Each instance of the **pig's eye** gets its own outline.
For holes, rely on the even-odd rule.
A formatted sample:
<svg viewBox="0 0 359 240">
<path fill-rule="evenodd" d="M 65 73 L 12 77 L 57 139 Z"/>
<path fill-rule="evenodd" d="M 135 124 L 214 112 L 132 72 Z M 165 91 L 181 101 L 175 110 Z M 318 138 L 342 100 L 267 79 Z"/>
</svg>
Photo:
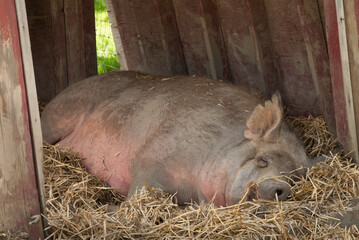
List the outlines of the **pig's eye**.
<svg viewBox="0 0 359 240">
<path fill-rule="evenodd" d="M 257 166 L 261 168 L 267 167 L 268 165 L 268 160 L 264 157 L 258 157 L 257 160 Z"/>
</svg>

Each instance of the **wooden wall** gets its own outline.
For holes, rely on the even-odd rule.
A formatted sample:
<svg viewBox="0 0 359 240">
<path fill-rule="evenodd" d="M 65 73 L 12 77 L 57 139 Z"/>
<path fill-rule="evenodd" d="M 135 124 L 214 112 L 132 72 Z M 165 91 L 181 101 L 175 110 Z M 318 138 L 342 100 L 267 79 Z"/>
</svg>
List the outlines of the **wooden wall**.
<svg viewBox="0 0 359 240">
<path fill-rule="evenodd" d="M 43 238 L 41 214 L 40 194 L 42 191 L 38 188 L 35 168 L 42 166 L 37 166 L 36 159 L 41 159 L 42 150 L 41 145 L 42 144 L 36 93 L 33 75 L 30 42 L 28 36 L 25 6 L 23 1 L 19 0 L 0 0 L 0 232 L 11 229 L 18 230 L 22 230 L 30 234 L 31 237 L 35 239 Z M 40 141 L 40 149 L 38 144 Z M 37 221 L 34 220 L 38 217 Z"/>
<path fill-rule="evenodd" d="M 323 10 L 322 1 L 304 0 L 289 1 L 285 0 L 148 0 L 106 0 L 106 4 L 112 25 L 117 49 L 120 55 L 120 62 L 123 69 L 137 70 L 160 74 L 180 74 L 199 75 L 227 80 L 260 91 L 268 97 L 276 90 L 280 91 L 285 104 L 289 107 L 290 113 L 294 115 L 304 115 L 310 113 L 316 115 L 324 114 L 332 130 L 335 129 L 334 111 L 331 90 L 329 64 L 322 18 Z"/>
<path fill-rule="evenodd" d="M 34 64 L 37 89 L 40 100 L 47 102 L 68 85 L 84 78 L 97 74 L 96 46 L 94 12 L 94 1 L 82 0 L 26 0 L 27 11 Z"/>
<path fill-rule="evenodd" d="M 179 74 L 198 75 L 223 79 L 262 92 L 267 98 L 276 90 L 280 91 L 285 105 L 289 107 L 289 115 L 321 115 L 325 118 L 330 130 L 335 133 L 348 151 L 354 150 L 356 157 L 358 152 L 357 139 L 359 132 L 356 127 L 359 120 L 359 100 L 354 93 L 359 90 L 358 76 L 359 52 L 358 37 L 359 1 L 323 0 L 200 0 L 105 0 L 112 25 L 116 45 L 122 69 L 136 70 L 158 74 L 173 75 Z M 343 16 L 336 14 L 342 8 Z M 348 35 L 347 40 L 341 38 L 346 34 Z"/>
</svg>

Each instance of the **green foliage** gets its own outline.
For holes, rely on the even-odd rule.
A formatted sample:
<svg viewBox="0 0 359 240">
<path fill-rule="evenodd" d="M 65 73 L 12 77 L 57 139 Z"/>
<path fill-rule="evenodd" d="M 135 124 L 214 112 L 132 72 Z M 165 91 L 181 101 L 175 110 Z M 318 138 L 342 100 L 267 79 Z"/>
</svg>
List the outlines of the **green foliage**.
<svg viewBox="0 0 359 240">
<path fill-rule="evenodd" d="M 109 21 L 108 13 L 107 13 L 104 0 L 95 0 L 95 16 L 96 38 L 97 58 L 98 70 L 98 74 L 100 74 L 118 69 L 120 69 L 120 65 L 118 59 L 114 41 L 112 34 L 111 25 Z"/>
</svg>

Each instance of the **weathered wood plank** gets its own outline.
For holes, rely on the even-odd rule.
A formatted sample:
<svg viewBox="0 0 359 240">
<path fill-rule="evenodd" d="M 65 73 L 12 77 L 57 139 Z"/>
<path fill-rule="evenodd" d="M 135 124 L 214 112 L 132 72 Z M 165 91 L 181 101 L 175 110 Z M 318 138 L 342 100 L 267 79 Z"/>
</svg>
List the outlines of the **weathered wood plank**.
<svg viewBox="0 0 359 240">
<path fill-rule="evenodd" d="M 58 0 L 49 1 L 45 0 L 26 0 L 31 43 L 33 52 L 34 69 L 35 71 L 37 90 L 40 100 L 47 102 L 71 83 L 90 76 L 97 74 L 97 67 L 95 36 L 94 15 L 94 2 L 84 0 L 80 1 Z"/>
<path fill-rule="evenodd" d="M 343 145 L 346 151 L 353 151 L 352 133 L 350 131 L 348 116 L 349 112 L 352 111 L 347 104 L 346 97 L 344 79 L 343 73 L 344 73 L 342 60 L 342 53 L 344 53 L 341 44 L 342 40 L 339 39 L 339 28 L 338 21 L 341 21 L 340 17 L 337 14 L 336 4 L 336 0 L 330 0 L 324 1 L 324 5 L 326 28 L 328 49 L 330 64 L 330 68 L 332 88 L 333 93 L 334 107 L 335 118 L 336 122 L 337 136 L 339 140 Z"/>
<path fill-rule="evenodd" d="M 272 41 L 280 72 L 281 80 L 280 82 L 283 101 L 289 108 L 290 114 L 297 115 L 301 115 L 310 113 L 318 116 L 321 112 L 308 61 L 306 46 L 303 39 L 300 20 L 298 14 L 297 1 L 291 1 L 281 0 L 273 1 L 265 0 L 265 8 L 267 13 L 268 23 Z"/>
<path fill-rule="evenodd" d="M 1 201 L 0 208 L 0 231 L 14 228 L 21 229 L 29 233 L 35 239 L 43 238 L 41 220 L 34 224 L 29 225 L 32 216 L 41 214 L 40 210 L 39 197 L 36 182 L 33 153 L 31 143 L 28 109 L 24 79 L 23 66 L 17 21 L 14 0 L 8 1 L 0 1 L 0 104 L 0 196 Z"/>
<path fill-rule="evenodd" d="M 67 65 L 67 73 L 69 85 L 86 77 L 85 57 L 84 40 L 84 25 L 82 13 L 83 11 L 82 1 L 64 0 L 65 23 L 66 37 Z"/>
<path fill-rule="evenodd" d="M 83 20 L 82 19 L 83 25 L 83 37 L 84 53 L 84 57 L 85 71 L 86 77 L 97 75 L 97 62 L 96 53 L 97 55 L 96 48 L 96 33 L 95 28 L 94 1 L 82 0 L 82 13 L 81 13 Z"/>
<path fill-rule="evenodd" d="M 137 70 L 141 71 L 141 66 L 144 65 L 142 58 L 140 47 L 140 40 L 137 35 L 135 28 L 135 22 L 132 18 L 130 7 L 128 0 L 105 0 L 107 10 L 112 27 L 112 31 L 117 51 L 119 55 L 119 60 L 122 70 Z"/>
<path fill-rule="evenodd" d="M 318 104 L 321 108 L 321 113 L 324 117 L 331 131 L 335 132 L 335 125 L 333 101 L 331 86 L 329 67 L 329 60 L 327 52 L 325 38 L 321 23 L 320 11 L 318 7 L 318 3 L 316 1 L 308 0 L 297 0 L 297 6 L 302 36 L 304 41 L 307 54 L 307 59 L 309 66 L 312 81 L 313 81 L 318 100 Z"/>
<path fill-rule="evenodd" d="M 272 44 L 271 36 L 270 35 L 267 17 L 264 2 L 264 0 L 245 0 L 245 4 L 247 11 L 247 17 L 251 34 L 253 40 L 256 59 L 257 68 L 259 72 L 261 77 L 261 81 L 265 84 L 265 88 L 267 97 L 270 97 L 275 91 L 280 90 L 280 76 L 278 66 Z"/>
<path fill-rule="evenodd" d="M 112 26 L 114 38 L 122 69 L 138 70 L 155 74 L 187 74 L 179 36 L 178 33 L 171 0 L 153 0 L 149 1 L 141 0 L 136 1 L 126 0 L 114 0 L 112 1 L 106 1 L 106 5 Z"/>
<path fill-rule="evenodd" d="M 51 20 L 49 24 L 51 27 L 51 38 L 48 43 L 51 44 L 51 50 L 44 53 L 50 56 L 53 63 L 53 69 L 50 70 L 54 73 L 44 75 L 42 79 L 35 73 L 37 84 L 39 81 L 46 82 L 53 82 L 54 86 L 54 89 L 47 89 L 41 88 L 38 92 L 41 100 L 42 99 L 45 91 L 53 92 L 49 99 L 48 97 L 42 100 L 48 101 L 66 87 L 68 86 L 67 69 L 68 62 L 67 64 L 66 35 L 65 24 L 64 1 L 62 0 L 50 0 Z M 41 66 L 35 67 L 35 71 L 40 72 L 44 70 Z M 43 60 L 34 58 L 34 63 L 39 62 L 41 65 Z M 32 42 L 32 46 L 39 45 L 35 38 Z M 33 49 L 33 53 L 39 52 L 39 48 Z M 43 6 L 50 2 L 45 0 L 42 4 Z M 34 37 L 38 38 L 42 36 L 35 35 Z M 49 78 L 52 74 L 54 78 Z M 30 31 L 31 34 L 31 28 Z"/>
<path fill-rule="evenodd" d="M 225 1 L 218 1 L 219 16 L 220 16 L 223 34 L 232 75 L 234 84 L 243 85 L 256 90 L 259 90 L 265 94 L 267 91 L 265 82 L 259 70 L 263 65 L 257 65 L 262 58 L 260 51 L 261 50 L 258 41 L 257 34 L 255 30 L 251 12 L 249 8 L 249 3 L 244 0 L 229 0 Z M 260 22 L 260 18 L 259 21 L 257 19 L 256 22 Z M 253 3 L 253 6 L 258 3 Z"/>
<path fill-rule="evenodd" d="M 62 64 L 58 64 L 54 65 L 54 59 L 63 59 L 62 55 L 66 54 L 66 52 L 62 47 L 61 42 L 65 44 L 65 39 L 62 40 L 58 34 L 61 25 L 61 21 L 56 22 L 57 24 L 53 26 L 51 22 L 52 20 L 50 6 L 50 1 L 43 0 L 26 0 L 28 23 L 29 23 L 30 37 L 32 48 L 37 91 L 39 94 L 40 101 L 49 101 L 56 93 L 57 86 L 62 86 L 64 80 L 55 75 L 54 72 L 63 72 Z M 60 45 L 53 46 L 53 33 L 56 33 L 57 43 Z M 54 4 L 62 0 L 54 0 L 55 1 L 51 1 Z M 67 75 L 65 81 L 67 82 Z M 66 60 L 66 55 L 64 57 Z"/>
<path fill-rule="evenodd" d="M 350 70 L 350 66 L 348 52 L 348 44 L 346 34 L 346 30 L 344 9 L 344 5 L 343 0 L 336 0 L 336 10 L 338 27 L 339 43 L 339 47 L 341 60 L 342 72 L 342 77 L 344 89 L 344 93 L 346 109 L 346 114 L 348 133 L 348 145 L 347 147 L 351 148 L 354 152 L 355 159 L 359 162 L 358 155 L 358 145 L 356 133 L 356 128 L 354 108 L 353 102 L 352 81 Z"/>
<path fill-rule="evenodd" d="M 171 70 L 169 74 L 176 75 L 184 75 L 188 74 L 184 57 L 180 38 L 178 30 L 177 25 L 176 19 L 172 2 L 172 0 L 154 0 L 156 7 L 157 8 L 161 19 L 161 32 L 162 36 L 161 39 L 163 43 L 166 58 L 169 60 L 167 60 L 170 64 L 170 68 Z"/>
<path fill-rule="evenodd" d="M 356 133 L 356 137 L 358 140 L 359 132 L 359 98 L 358 94 L 354 94 L 359 92 L 359 33 L 359 0 L 353 1 L 344 1 L 344 9 L 346 30 L 348 47 L 348 52 L 350 67 L 351 82 L 352 90 L 353 104 L 355 117 Z M 358 157 L 356 161 L 359 161 Z"/>
<path fill-rule="evenodd" d="M 19 30 L 22 57 L 23 65 L 24 77 L 26 89 L 26 93 L 28 106 L 28 111 L 30 123 L 31 137 L 32 147 L 34 155 L 34 162 L 36 170 L 37 183 L 37 187 L 39 191 L 40 195 L 40 202 L 41 212 L 44 213 L 45 209 L 45 196 L 43 168 L 42 166 L 43 158 L 43 142 L 42 135 L 38 102 L 33 64 L 29 34 L 28 24 L 27 19 L 26 12 L 26 8 L 25 4 L 23 0 L 15 0 Z"/>
<path fill-rule="evenodd" d="M 180 35 L 187 68 L 188 74 L 193 75 L 193 74 L 215 78 L 225 79 L 231 81 L 231 76 L 228 63 L 226 51 L 222 34 L 216 0 L 208 0 L 204 1 L 200 0 L 174 0 L 173 4 L 177 21 L 178 28 Z"/>
</svg>

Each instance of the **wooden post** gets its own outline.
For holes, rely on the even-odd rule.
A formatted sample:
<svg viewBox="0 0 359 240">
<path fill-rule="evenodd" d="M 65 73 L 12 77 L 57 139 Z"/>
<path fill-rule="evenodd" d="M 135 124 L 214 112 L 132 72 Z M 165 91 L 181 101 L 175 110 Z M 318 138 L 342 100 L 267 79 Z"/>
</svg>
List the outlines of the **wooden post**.
<svg viewBox="0 0 359 240">
<path fill-rule="evenodd" d="M 349 56 L 351 82 L 353 103 L 355 116 L 354 115 L 355 120 L 356 132 L 356 137 L 358 140 L 359 132 L 359 95 L 354 93 L 359 93 L 359 0 L 352 1 L 344 1 L 344 10 L 346 30 L 348 49 L 348 58 Z M 358 164 L 359 162 L 359 158 L 357 158 Z"/>
<path fill-rule="evenodd" d="M 11 229 L 23 230 L 29 233 L 32 238 L 36 239 L 43 238 L 39 191 L 37 186 L 35 166 L 35 159 L 41 160 L 41 152 L 39 144 L 41 140 L 39 129 L 39 120 L 38 111 L 35 110 L 33 114 L 29 116 L 29 110 L 34 108 L 37 103 L 36 98 L 36 92 L 34 88 L 33 75 L 31 68 L 32 62 L 27 60 L 31 57 L 27 33 L 26 16 L 24 13 L 25 6 L 23 1 L 16 1 L 16 8 L 15 5 L 15 0 L 0 1 L 0 197 L 1 201 L 0 208 L 0 231 Z M 25 38 L 20 40 L 19 29 L 21 29 L 21 36 Z M 31 131 L 37 131 L 32 136 Z M 22 66 L 28 65 L 25 70 Z M 16 12 L 19 14 L 17 19 Z"/>
<path fill-rule="evenodd" d="M 356 131 L 355 115 L 354 111 L 352 86 L 351 83 L 350 66 L 348 54 L 348 44 L 346 36 L 346 30 L 343 0 L 328 0 L 324 2 L 326 28 L 330 66 L 334 105 L 336 123 L 337 135 L 339 141 L 343 144 L 346 151 L 354 151 L 353 157 L 358 160 L 358 149 Z"/>
</svg>

